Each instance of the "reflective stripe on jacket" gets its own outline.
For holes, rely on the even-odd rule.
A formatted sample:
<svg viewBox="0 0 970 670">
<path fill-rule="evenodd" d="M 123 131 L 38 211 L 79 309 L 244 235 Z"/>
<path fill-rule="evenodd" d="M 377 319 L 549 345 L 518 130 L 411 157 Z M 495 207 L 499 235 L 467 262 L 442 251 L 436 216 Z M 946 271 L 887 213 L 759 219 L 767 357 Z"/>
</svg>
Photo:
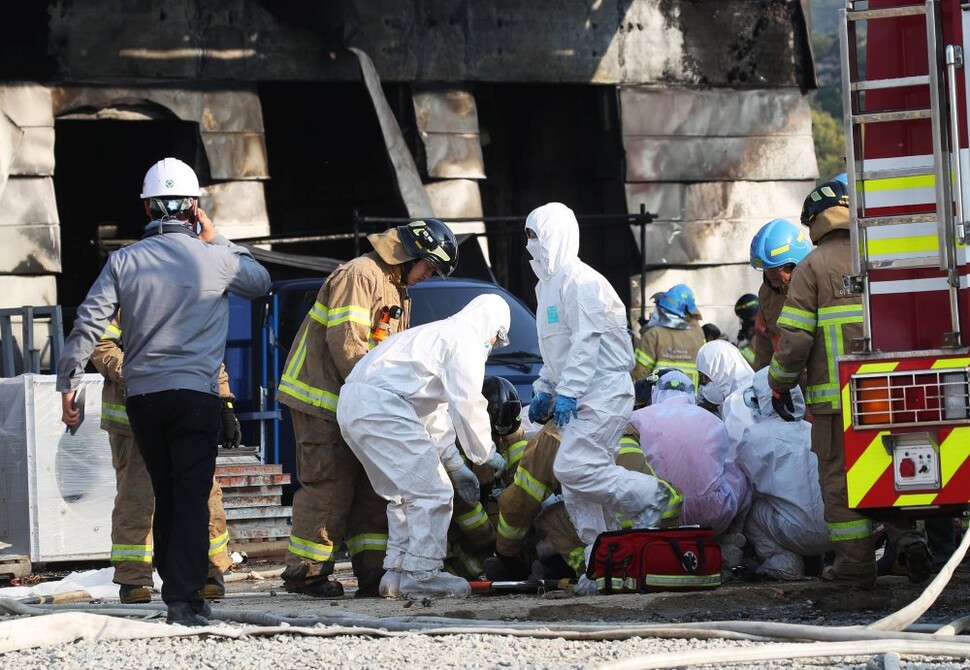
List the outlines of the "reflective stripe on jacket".
<svg viewBox="0 0 970 670">
<path fill-rule="evenodd" d="M 777 321 L 787 297 L 787 288 L 780 290 L 773 288 L 765 278 L 759 290 L 759 308 L 755 322 L 754 335 L 751 343 L 755 354 L 752 368 L 756 371 L 770 364 L 773 353 L 780 346 L 781 336 Z"/>
<path fill-rule="evenodd" d="M 310 415 L 333 418 L 340 388 L 356 362 L 369 351 L 371 332 L 378 323 L 382 308 L 400 306 L 403 310 L 400 318 L 389 322 L 388 335 L 407 329 L 410 317 L 410 305 L 402 278 L 402 266 L 388 264 L 374 251 L 347 262 L 332 273 L 320 288 L 316 300 L 296 335 L 285 364 L 279 386 L 279 402 Z"/>
<path fill-rule="evenodd" d="M 126 412 L 126 395 L 123 380 L 122 364 L 124 359 L 119 310 L 103 334 L 90 359 L 92 364 L 104 378 L 102 397 L 101 429 L 109 432 L 134 437 Z M 235 399 L 229 387 L 229 379 L 224 364 L 220 364 L 218 376 L 219 396 L 222 398 Z"/>
<path fill-rule="evenodd" d="M 509 458 L 505 476 L 513 482 L 499 496 L 499 519 L 497 525 L 496 552 L 507 556 L 517 554 L 542 508 L 543 502 L 550 496 L 561 492 L 561 487 L 553 472 L 553 468 L 561 440 L 558 430 L 551 421 L 543 427 L 528 443 L 520 460 L 513 466 Z M 616 464 L 629 470 L 657 476 L 646 460 L 639 443 L 639 433 L 632 424 L 628 424 L 614 452 Z M 670 498 L 662 519 L 678 521 L 683 498 L 678 490 L 660 479 L 670 492 Z"/>
<path fill-rule="evenodd" d="M 807 371 L 806 401 L 813 413 L 836 413 L 841 406 L 837 361 L 839 356 L 847 353 L 853 340 L 862 336 L 862 300 L 860 295 L 853 295 L 843 286 L 843 277 L 851 274 L 851 250 L 848 230 L 836 230 L 824 236 L 816 247 L 795 269 L 785 305 L 778 320 L 782 340 L 770 363 L 769 382 L 772 389 L 778 391 L 788 390 L 798 383 L 803 369 Z"/>
<path fill-rule="evenodd" d="M 654 326 L 645 331 L 637 345 L 634 352 L 636 363 L 632 374 L 635 380 L 646 376 L 654 370 L 673 368 L 683 371 L 692 381 L 696 388 L 698 384 L 698 374 L 696 364 L 697 353 L 705 341 L 702 330 L 695 320 L 688 329 L 677 329 L 660 326 Z"/>
</svg>

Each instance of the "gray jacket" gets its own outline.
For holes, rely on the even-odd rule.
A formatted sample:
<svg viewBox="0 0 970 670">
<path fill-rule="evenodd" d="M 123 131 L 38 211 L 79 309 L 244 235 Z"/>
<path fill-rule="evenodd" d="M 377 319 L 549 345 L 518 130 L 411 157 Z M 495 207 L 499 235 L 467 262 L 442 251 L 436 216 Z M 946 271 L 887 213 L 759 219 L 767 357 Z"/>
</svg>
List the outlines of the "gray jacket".
<svg viewBox="0 0 970 670">
<path fill-rule="evenodd" d="M 165 225 L 163 234 L 151 234 L 136 243 L 113 253 L 78 310 L 72 331 L 66 341 L 57 365 L 57 391 L 66 392 L 77 388 L 85 367 L 97 343 L 119 308 L 125 340 L 124 382 L 128 396 L 178 389 L 192 390 L 218 395 L 218 371 L 223 360 L 228 326 L 228 292 L 250 299 L 266 294 L 270 285 L 269 273 L 245 249 L 218 235 L 209 243 L 202 242 L 189 230 L 177 225 Z M 162 229 L 153 223 L 147 229 L 153 233 Z"/>
</svg>

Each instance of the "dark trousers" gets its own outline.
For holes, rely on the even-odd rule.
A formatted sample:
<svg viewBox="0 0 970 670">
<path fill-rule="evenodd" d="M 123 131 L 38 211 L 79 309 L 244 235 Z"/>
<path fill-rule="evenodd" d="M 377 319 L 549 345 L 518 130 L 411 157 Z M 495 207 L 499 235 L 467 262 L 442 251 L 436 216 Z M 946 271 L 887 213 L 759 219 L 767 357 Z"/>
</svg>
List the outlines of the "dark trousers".
<svg viewBox="0 0 970 670">
<path fill-rule="evenodd" d="M 127 413 L 151 480 L 155 495 L 155 511 L 153 521 L 154 549 L 153 562 L 163 580 L 162 597 L 166 603 L 182 601 L 201 605 L 202 601 L 199 591 L 205 584 L 208 566 L 208 528 L 209 516 L 207 503 L 213 480 L 220 423 L 220 399 L 214 395 L 188 390 L 172 390 L 126 398 Z"/>
</svg>

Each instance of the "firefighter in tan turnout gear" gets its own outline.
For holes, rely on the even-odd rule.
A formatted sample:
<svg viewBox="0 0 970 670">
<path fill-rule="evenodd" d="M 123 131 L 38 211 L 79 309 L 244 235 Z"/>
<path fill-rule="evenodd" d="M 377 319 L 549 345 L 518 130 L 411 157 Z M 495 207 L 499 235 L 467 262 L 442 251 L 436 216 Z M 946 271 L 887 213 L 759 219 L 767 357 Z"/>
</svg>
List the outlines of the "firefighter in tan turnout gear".
<svg viewBox="0 0 970 670">
<path fill-rule="evenodd" d="M 478 483 L 477 497 L 473 503 L 467 502 L 459 494 L 454 497 L 452 520 L 449 530 L 448 551 L 445 568 L 448 572 L 471 580 L 478 579 L 484 572 L 484 561 L 493 554 L 496 536 L 493 521 L 490 517 L 491 512 L 482 501 L 482 490 L 490 487 L 501 474 L 487 465 L 472 465 L 470 469 Z M 521 427 L 521 404 L 514 386 L 504 377 L 486 376 L 483 381 L 482 393 L 486 400 L 492 439 L 499 453 L 508 458 L 509 449 L 519 444 L 519 457 L 526 443 L 524 433 Z"/>
<path fill-rule="evenodd" d="M 545 541 L 575 573 L 574 578 L 586 574 L 585 548 L 571 522 L 561 501 L 561 487 L 552 469 L 559 450 L 561 436 L 554 422 L 550 421 L 527 442 L 524 433 L 514 433 L 505 444 L 496 443 L 507 462 L 504 476 L 509 484 L 499 496 L 495 556 L 485 561 L 487 579 L 494 581 L 519 580 L 529 577 L 531 567 L 527 557 L 526 543 L 534 541 L 533 526 L 538 529 Z M 640 444 L 638 430 L 628 423 L 615 451 L 615 463 L 628 470 L 657 476 L 647 461 Z M 660 484 L 670 492 L 659 525 L 663 527 L 676 526 L 679 522 L 683 496 L 676 488 L 658 477 Z M 635 408 L 649 404 L 650 389 L 656 378 L 652 375 L 637 382 Z M 632 518 L 617 517 L 617 524 L 625 529 L 633 526 Z"/>
<path fill-rule="evenodd" d="M 296 443 L 296 473 L 302 487 L 294 494 L 291 533 L 282 576 L 286 590 L 316 597 L 340 597 L 344 586 L 330 578 L 334 569 L 334 550 L 346 541 L 359 587 L 358 596 L 377 596 L 388 539 L 387 502 L 375 493 L 359 461 L 342 438 L 335 415 L 340 388 L 356 363 L 385 337 L 408 328 L 410 309 L 407 287 L 429 278 L 433 272 L 447 277 L 457 265 L 457 243 L 454 234 L 443 222 L 426 218 L 368 237 L 374 250 L 338 267 L 325 281 L 292 344 L 279 385 L 279 401 L 290 408 Z"/>
<path fill-rule="evenodd" d="M 750 251 L 750 265 L 763 273 L 763 281 L 756 300 L 754 323 L 754 335 L 751 339 L 753 358 L 748 361 L 756 371 L 769 365 L 773 354 L 781 339 L 777 322 L 785 302 L 794 267 L 811 251 L 812 246 L 804 230 L 787 220 L 779 218 L 766 223 L 752 239 Z"/>
<path fill-rule="evenodd" d="M 645 377 L 657 369 L 680 369 L 698 386 L 698 375 L 695 362 L 698 351 L 705 343 L 705 337 L 699 322 L 701 315 L 697 309 L 693 290 L 684 284 L 678 284 L 663 292 L 653 295 L 656 307 L 644 329 L 634 352 L 636 364 L 632 372 L 633 379 L 637 380 Z"/>
<path fill-rule="evenodd" d="M 862 298 L 845 287 L 843 278 L 851 274 L 851 262 L 849 197 L 845 184 L 833 179 L 818 187 L 805 199 L 801 222 L 808 226 L 811 240 L 817 246 L 795 268 L 784 307 L 778 320 L 781 341 L 770 362 L 769 379 L 775 411 L 788 422 L 794 420 L 790 391 L 799 381 L 804 369 L 807 373 L 806 401 L 813 417 L 812 449 L 819 461 L 819 476 L 829 536 L 836 556 L 834 565 L 823 575 L 863 588 L 874 588 L 877 575 L 871 522 L 849 507 L 844 467 L 841 397 L 837 361 L 854 339 L 863 336 Z M 899 556 L 906 564 L 911 582 L 923 581 L 929 576 L 931 567 L 928 549 L 921 533 L 901 525 L 888 529 Z"/>
<path fill-rule="evenodd" d="M 120 585 L 119 596 L 122 603 L 142 603 L 151 601 L 150 589 L 153 583 L 153 564 L 152 517 L 154 509 L 154 497 L 151 481 L 143 459 L 137 448 L 126 410 L 122 366 L 124 357 L 120 323 L 117 315 L 101 338 L 90 360 L 103 378 L 101 428 L 108 433 L 117 490 L 112 515 L 111 538 L 111 562 L 114 569 L 114 582 Z M 203 598 L 219 598 L 225 594 L 223 574 L 234 564 L 227 551 L 229 540 L 221 488 L 214 479 L 208 502 L 209 514 L 209 568 L 206 583 L 201 592 Z M 223 365 L 219 373 L 219 394 L 223 401 L 223 430 L 221 436 L 223 447 L 231 448 L 239 445 L 238 421 L 231 407 L 234 397 L 229 388 L 228 376 Z"/>
</svg>

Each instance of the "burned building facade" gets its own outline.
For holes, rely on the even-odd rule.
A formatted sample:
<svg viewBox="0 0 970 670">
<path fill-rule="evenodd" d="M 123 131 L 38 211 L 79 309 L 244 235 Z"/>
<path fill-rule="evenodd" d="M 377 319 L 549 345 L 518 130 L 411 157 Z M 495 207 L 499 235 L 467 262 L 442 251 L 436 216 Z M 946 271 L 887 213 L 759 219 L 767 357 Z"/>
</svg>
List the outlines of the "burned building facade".
<svg viewBox="0 0 970 670">
<path fill-rule="evenodd" d="M 113 246 L 137 237 L 146 219 L 138 196 L 146 167 L 168 154 L 193 164 L 205 188 L 202 203 L 222 232 L 234 239 L 263 240 L 264 248 L 343 259 L 353 256 L 354 218 L 382 221 L 420 215 L 459 218 L 457 232 L 484 233 L 482 246 L 497 280 L 530 303 L 533 299 L 520 217 L 544 202 L 561 200 L 581 215 L 583 258 L 610 278 L 637 318 L 641 297 L 683 281 L 694 287 L 705 318 L 731 333 L 735 298 L 756 288 L 761 278 L 747 266 L 749 240 L 762 223 L 779 216 L 797 219 L 803 197 L 818 176 L 806 90 L 815 86 L 805 7 L 799 0 L 335 0 L 331 2 L 251 0 L 52 0 L 3 4 L 0 53 L 0 306 L 78 304 Z M 639 211 L 657 214 L 642 238 L 636 225 L 597 216 Z"/>
</svg>

